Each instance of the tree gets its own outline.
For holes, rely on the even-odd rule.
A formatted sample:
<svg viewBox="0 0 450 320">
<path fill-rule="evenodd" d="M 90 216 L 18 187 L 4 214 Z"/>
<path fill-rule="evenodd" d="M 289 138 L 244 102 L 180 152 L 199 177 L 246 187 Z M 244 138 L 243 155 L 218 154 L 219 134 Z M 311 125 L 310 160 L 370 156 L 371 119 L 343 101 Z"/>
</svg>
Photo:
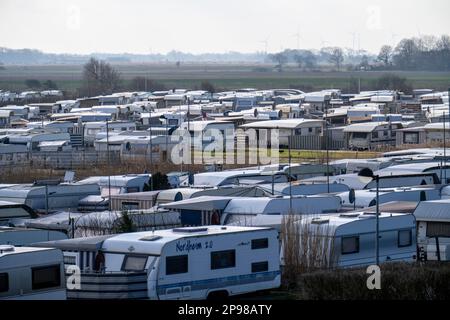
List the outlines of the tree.
<svg viewBox="0 0 450 320">
<path fill-rule="evenodd" d="M 339 71 L 342 64 L 344 60 L 344 54 L 342 49 L 337 47 L 332 49 L 331 54 L 329 58 L 329 61 L 335 65 L 338 71 Z"/>
<path fill-rule="evenodd" d="M 171 185 L 169 184 L 167 175 L 163 174 L 159 172 L 155 172 L 157 173 L 151 175 L 153 176 L 149 179 L 148 183 L 145 183 L 144 186 L 143 190 L 146 191 L 151 191 L 151 181 L 150 179 L 153 179 L 153 190 L 163 190 L 170 189 Z"/>
<path fill-rule="evenodd" d="M 388 73 L 383 75 L 379 78 L 375 80 L 374 84 L 374 88 L 385 90 L 397 90 L 406 93 L 411 93 L 412 91 L 412 86 L 408 83 L 406 78 L 400 77 L 394 74 Z"/>
<path fill-rule="evenodd" d="M 145 77 L 137 76 L 132 79 L 129 85 L 129 89 L 133 91 L 133 90 L 140 91 L 158 91 L 165 90 L 166 88 L 163 84 L 150 79 Z"/>
<path fill-rule="evenodd" d="M 276 63 L 275 69 L 276 68 L 279 72 L 282 72 L 282 68 L 285 63 L 287 63 L 288 59 L 286 55 L 282 52 L 278 52 L 280 53 L 272 54 L 269 56 L 270 60 Z"/>
<path fill-rule="evenodd" d="M 300 69 L 302 68 L 304 62 L 303 55 L 299 53 L 295 55 L 294 54 L 294 59 Z"/>
<path fill-rule="evenodd" d="M 214 86 L 211 82 L 207 81 L 202 81 L 200 86 L 201 90 L 207 91 L 211 93 L 214 93 L 216 90 Z"/>
<path fill-rule="evenodd" d="M 119 88 L 120 82 L 121 81 L 119 72 L 112 67 L 109 63 L 95 59 L 96 58 L 92 58 L 83 66 L 83 79 L 86 93 L 89 95 L 110 94 Z"/>
<path fill-rule="evenodd" d="M 25 80 L 26 87 L 33 89 L 37 89 L 41 88 L 42 85 L 40 81 L 36 79 L 29 79 Z"/>
<path fill-rule="evenodd" d="M 393 52 L 393 48 L 392 47 L 388 45 L 384 45 L 380 50 L 380 51 L 377 57 L 377 60 L 381 62 L 386 67 L 390 66 L 391 64 L 391 60 Z"/>
<path fill-rule="evenodd" d="M 311 69 L 315 67 L 317 62 L 317 59 L 313 52 L 312 52 L 308 50 L 306 51 L 304 51 L 302 55 L 303 59 L 303 63 L 306 68 Z"/>
<path fill-rule="evenodd" d="M 42 84 L 45 89 L 50 90 L 54 90 L 58 89 L 58 87 L 56 83 L 54 81 L 50 80 L 47 80 Z"/>
<path fill-rule="evenodd" d="M 361 70 L 368 70 L 370 68 L 369 57 L 367 55 L 363 55 L 361 58 L 361 62 L 360 62 L 359 66 Z"/>
<path fill-rule="evenodd" d="M 402 39 L 395 49 L 395 52 L 393 58 L 395 65 L 404 70 L 411 70 L 417 68 L 416 62 L 416 58 L 419 51 L 418 45 L 414 39 Z"/>
<path fill-rule="evenodd" d="M 114 231 L 117 233 L 126 233 L 133 232 L 135 231 L 135 227 L 132 219 L 128 211 L 122 211 L 121 213 L 121 217 L 116 226 Z"/>
</svg>

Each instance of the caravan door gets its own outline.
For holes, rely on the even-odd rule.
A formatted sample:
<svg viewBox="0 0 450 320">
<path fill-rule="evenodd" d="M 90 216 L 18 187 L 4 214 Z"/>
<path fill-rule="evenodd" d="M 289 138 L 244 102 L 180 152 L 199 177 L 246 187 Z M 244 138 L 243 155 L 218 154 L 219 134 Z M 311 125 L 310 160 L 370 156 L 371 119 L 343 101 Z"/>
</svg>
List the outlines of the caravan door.
<svg viewBox="0 0 450 320">
<path fill-rule="evenodd" d="M 160 258 L 159 257 L 155 257 L 149 256 L 148 266 L 147 289 L 148 293 L 147 294 L 148 298 L 152 300 L 156 300 L 159 299 L 158 294 L 157 288 L 157 284 L 159 265 Z"/>
</svg>

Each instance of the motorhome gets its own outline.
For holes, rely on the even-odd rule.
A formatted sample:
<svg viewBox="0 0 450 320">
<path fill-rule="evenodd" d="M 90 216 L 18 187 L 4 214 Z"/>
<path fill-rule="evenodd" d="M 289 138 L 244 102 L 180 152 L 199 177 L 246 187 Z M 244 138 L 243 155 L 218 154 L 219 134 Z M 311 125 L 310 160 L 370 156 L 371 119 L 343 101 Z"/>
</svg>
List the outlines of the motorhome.
<svg viewBox="0 0 450 320">
<path fill-rule="evenodd" d="M 66 300 L 66 289 L 63 258 L 61 250 L 53 248 L 15 247 L 11 245 L 0 245 L 0 300 Z"/>
<path fill-rule="evenodd" d="M 376 236 L 376 213 L 352 212 L 338 215 L 330 215 L 315 217 L 305 217 L 295 222 L 297 227 L 295 231 L 302 240 L 304 234 L 306 239 L 300 243 L 300 250 L 308 250 L 308 246 L 315 244 L 319 246 L 318 250 L 324 250 L 323 256 L 332 266 L 345 267 L 357 267 L 375 264 L 376 260 L 375 240 Z M 379 263 L 404 261 L 409 262 L 416 260 L 417 256 L 416 245 L 416 224 L 414 216 L 410 214 L 383 213 L 379 214 Z"/>
<path fill-rule="evenodd" d="M 74 239 L 42 243 L 36 245 L 57 248 L 63 250 L 66 266 L 77 265 L 81 270 L 81 290 L 69 289 L 67 297 L 77 299 L 113 298 L 170 299 L 202 299 L 231 296 L 279 287 L 280 283 L 279 245 L 277 230 L 269 228 L 260 228 L 225 226 L 206 226 L 202 227 L 177 228 L 150 232 L 139 232 L 89 238 Z"/>
</svg>

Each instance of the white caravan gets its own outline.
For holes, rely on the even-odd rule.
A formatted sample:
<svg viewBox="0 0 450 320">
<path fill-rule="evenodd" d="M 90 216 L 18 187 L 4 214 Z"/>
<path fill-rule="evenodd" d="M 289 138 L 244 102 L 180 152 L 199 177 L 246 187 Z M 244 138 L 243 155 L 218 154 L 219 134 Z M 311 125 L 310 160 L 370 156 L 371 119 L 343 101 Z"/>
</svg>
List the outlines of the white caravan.
<svg viewBox="0 0 450 320">
<path fill-rule="evenodd" d="M 376 236 L 376 217 L 374 213 L 352 212 L 339 215 L 311 216 L 300 219 L 296 222 L 297 227 L 295 230 L 300 233 L 300 246 L 307 246 L 299 250 L 309 250 L 310 246 L 316 246 L 323 249 L 323 259 L 334 266 L 343 267 L 355 267 L 376 264 L 376 258 L 375 242 Z M 416 222 L 413 214 L 381 213 L 379 217 L 379 263 L 405 261 L 413 261 L 417 259 L 416 236 Z M 307 239 L 305 243 L 302 233 L 305 233 Z"/>
<path fill-rule="evenodd" d="M 417 238 L 419 254 L 421 260 L 431 260 L 450 261 L 450 199 L 441 199 L 443 200 L 427 201 L 423 201 L 419 203 L 414 212 L 414 215 L 417 221 Z"/>
<path fill-rule="evenodd" d="M 6 299 L 23 300 L 66 300 L 66 295 L 65 280 L 63 258 L 62 252 L 58 249 L 48 248 L 17 247 L 9 245 L 0 245 L 0 300 Z"/>
<path fill-rule="evenodd" d="M 68 290 L 68 297 L 79 299 L 137 298 L 160 299 L 204 299 L 230 296 L 280 287 L 279 243 L 277 231 L 271 228 L 261 228 L 226 226 L 204 226 L 158 230 L 151 232 L 140 232 L 98 237 L 74 239 L 42 243 L 37 245 L 55 247 L 64 250 L 65 261 L 69 264 L 77 264 L 81 269 L 81 290 Z"/>
</svg>

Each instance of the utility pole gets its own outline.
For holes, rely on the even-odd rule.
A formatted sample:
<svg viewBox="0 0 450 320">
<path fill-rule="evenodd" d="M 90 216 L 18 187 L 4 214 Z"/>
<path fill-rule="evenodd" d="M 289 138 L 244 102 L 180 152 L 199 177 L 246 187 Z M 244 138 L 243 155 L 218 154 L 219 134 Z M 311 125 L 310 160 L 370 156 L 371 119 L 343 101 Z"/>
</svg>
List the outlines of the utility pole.
<svg viewBox="0 0 450 320">
<path fill-rule="evenodd" d="M 152 142 L 152 136 L 151 117 L 151 107 L 150 105 L 149 112 L 149 144 L 150 168 L 151 177 L 150 180 L 151 187 L 151 191 L 153 191 L 153 161 Z"/>
<path fill-rule="evenodd" d="M 107 147 L 107 153 L 108 171 L 108 193 L 109 197 L 108 202 L 108 208 L 110 212 L 111 210 L 111 174 L 110 169 L 111 171 L 110 161 L 109 142 L 109 127 L 108 120 L 106 120 L 106 129 Z"/>
<path fill-rule="evenodd" d="M 447 180 L 446 165 L 446 125 L 445 110 L 443 113 L 443 137 L 444 155 L 444 160 L 443 158 L 444 164 L 443 169 L 444 175 L 444 184 L 447 184 Z M 441 185 L 442 183 L 443 181 L 441 181 Z"/>
<path fill-rule="evenodd" d="M 291 129 L 290 134 L 290 138 L 292 138 L 288 140 L 289 160 L 289 206 L 290 210 L 289 214 L 291 215 L 293 214 L 292 209 L 292 187 L 291 168 L 291 144 L 293 140 L 293 129 Z"/>
<path fill-rule="evenodd" d="M 329 168 L 329 155 L 328 136 L 328 105 L 326 102 L 325 109 L 325 128 L 326 134 L 325 138 L 326 148 L 326 167 L 327 173 L 326 171 L 327 181 L 327 193 L 330 193 L 330 187 Z"/>
</svg>

